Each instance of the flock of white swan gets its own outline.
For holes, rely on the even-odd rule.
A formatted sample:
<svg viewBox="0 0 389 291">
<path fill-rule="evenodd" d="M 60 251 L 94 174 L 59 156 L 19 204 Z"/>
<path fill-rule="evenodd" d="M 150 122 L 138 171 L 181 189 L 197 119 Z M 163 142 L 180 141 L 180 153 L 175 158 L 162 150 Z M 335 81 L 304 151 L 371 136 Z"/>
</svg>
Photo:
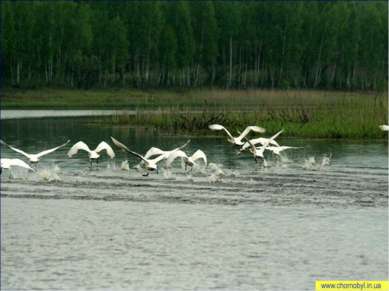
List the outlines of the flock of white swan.
<svg viewBox="0 0 389 291">
<path fill-rule="evenodd" d="M 153 147 L 148 150 L 144 156 L 130 149 L 124 144 L 111 136 L 112 143 L 118 148 L 137 158 L 141 162 L 133 168 L 143 169 L 143 176 L 147 176 L 151 172 L 158 172 L 160 162 L 165 161 L 165 167 L 170 168 L 173 162 L 179 158 L 184 162 L 185 168 L 185 172 L 189 167 L 190 171 L 200 160 L 207 167 L 207 157 L 205 153 L 199 149 L 190 155 L 183 150 L 191 142 L 189 140 L 181 146 L 170 150 L 163 150 Z M 246 138 L 250 132 L 259 133 L 265 133 L 265 129 L 258 126 L 247 126 L 242 133 L 238 132 L 239 136 L 234 137 L 225 127 L 219 124 L 211 124 L 208 129 L 216 131 L 224 131 L 228 136 L 227 141 L 237 147 L 240 147 L 239 153 L 249 150 L 253 157 L 255 162 L 262 161 L 264 166 L 268 166 L 263 153 L 267 150 L 279 156 L 282 151 L 290 149 L 296 149 L 299 147 L 281 146 L 275 139 L 284 131 L 281 130 L 269 138 L 262 137 L 251 139 Z M 35 172 L 34 165 L 38 163 L 41 158 L 62 148 L 69 144 L 70 140 L 59 146 L 34 154 L 27 153 L 8 144 L 0 139 L 1 144 L 22 155 L 28 159 L 28 163 L 20 159 L 0 158 L 0 173 L 5 169 L 10 169 L 13 167 L 21 167 Z M 70 158 L 77 154 L 80 150 L 84 151 L 88 153 L 91 169 L 94 161 L 97 165 L 101 156 L 104 151 L 112 160 L 115 156 L 115 153 L 111 146 L 104 141 L 100 142 L 94 150 L 91 150 L 87 144 L 82 141 L 78 141 L 68 151 L 67 156 Z M 389 125 L 379 125 L 380 129 L 384 131 L 389 131 Z M 125 162 L 128 162 L 128 158 Z"/>
</svg>

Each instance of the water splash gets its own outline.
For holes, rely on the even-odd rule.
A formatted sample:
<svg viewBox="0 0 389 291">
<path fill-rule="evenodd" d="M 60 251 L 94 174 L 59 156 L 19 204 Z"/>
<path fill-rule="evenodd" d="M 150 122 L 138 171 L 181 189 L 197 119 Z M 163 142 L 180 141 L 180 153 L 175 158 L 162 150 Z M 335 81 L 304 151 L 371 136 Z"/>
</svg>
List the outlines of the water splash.
<svg viewBox="0 0 389 291">
<path fill-rule="evenodd" d="M 312 169 L 314 168 L 316 164 L 316 160 L 314 156 L 313 156 L 309 157 L 310 158 L 304 160 L 303 168 L 306 169 Z"/>
<path fill-rule="evenodd" d="M 124 160 L 121 164 L 120 169 L 124 171 L 130 171 L 130 169 L 129 165 L 128 160 Z"/>
<path fill-rule="evenodd" d="M 281 154 L 278 158 L 276 162 L 276 167 L 279 168 L 289 168 L 289 166 L 292 166 L 296 163 L 285 154 Z"/>
<path fill-rule="evenodd" d="M 168 168 L 166 169 L 164 169 L 161 171 L 164 178 L 167 179 L 172 179 L 174 177 L 171 170 Z"/>
<path fill-rule="evenodd" d="M 212 183 L 221 182 L 226 175 L 225 171 L 222 170 L 222 165 L 219 165 L 214 163 L 210 163 L 208 167 L 210 174 L 210 175 L 208 178 L 209 182 Z"/>
<path fill-rule="evenodd" d="M 59 166 L 56 165 L 52 168 L 46 168 L 38 171 L 37 174 L 41 179 L 48 182 L 61 181 L 61 179 L 59 175 L 57 174 L 61 171 L 60 170 Z"/>
<path fill-rule="evenodd" d="M 320 162 L 316 160 L 317 159 L 313 156 L 309 157 L 309 158 L 304 160 L 303 168 L 305 169 L 312 170 L 321 170 L 329 166 L 331 162 L 332 153 L 328 155 L 324 155 L 321 159 Z"/>
<path fill-rule="evenodd" d="M 320 165 L 320 169 L 321 169 L 330 165 L 332 156 L 332 154 L 327 155 L 329 156 L 325 155 L 323 157 Z"/>
</svg>

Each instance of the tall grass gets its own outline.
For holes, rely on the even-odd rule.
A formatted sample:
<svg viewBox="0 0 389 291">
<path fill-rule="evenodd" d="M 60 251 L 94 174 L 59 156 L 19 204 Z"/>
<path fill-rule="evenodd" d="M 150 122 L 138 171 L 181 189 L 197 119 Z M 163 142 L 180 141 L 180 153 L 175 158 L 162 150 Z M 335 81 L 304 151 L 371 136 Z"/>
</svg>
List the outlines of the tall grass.
<svg viewBox="0 0 389 291">
<path fill-rule="evenodd" d="M 273 133 L 281 129 L 285 129 L 284 136 L 323 138 L 382 138 L 386 136 L 377 126 L 387 122 L 388 104 L 382 100 L 375 102 L 369 99 L 357 102 L 353 100 L 343 101 L 330 104 L 325 104 L 294 106 L 266 106 L 249 111 L 239 110 L 205 110 L 195 111 L 191 109 L 181 109 L 175 108 L 153 111 L 147 111 L 139 110 L 133 115 L 122 113 L 110 118 L 108 124 L 120 124 L 150 126 L 173 133 L 182 132 L 193 134 L 211 134 L 207 125 L 214 123 L 220 123 L 231 129 L 233 134 L 249 125 L 259 125 L 265 127 L 269 133 Z"/>
<path fill-rule="evenodd" d="M 170 132 L 184 132 L 192 134 L 216 134 L 208 130 L 208 125 L 212 123 L 220 123 L 230 128 L 234 133 L 248 125 L 259 125 L 265 127 L 270 134 L 284 127 L 286 136 L 329 138 L 379 138 L 386 137 L 385 132 L 380 131 L 378 125 L 388 123 L 388 104 L 387 93 L 302 90 L 234 90 L 208 89 L 184 91 L 174 91 L 106 90 L 71 90 L 49 89 L 22 91 L 23 90 L 6 89 L 2 93 L 1 108 L 17 107 L 22 108 L 31 108 L 42 107 L 57 108 L 61 107 L 72 108 L 117 108 L 135 110 L 135 114 L 123 113 L 101 119 L 105 124 L 117 124 L 151 126 Z"/>
</svg>

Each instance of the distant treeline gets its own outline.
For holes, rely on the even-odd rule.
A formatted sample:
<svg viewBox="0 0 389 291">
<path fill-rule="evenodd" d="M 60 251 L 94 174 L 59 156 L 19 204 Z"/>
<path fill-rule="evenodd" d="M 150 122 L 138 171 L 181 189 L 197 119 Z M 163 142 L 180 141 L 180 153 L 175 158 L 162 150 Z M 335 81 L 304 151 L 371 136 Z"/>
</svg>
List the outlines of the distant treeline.
<svg viewBox="0 0 389 291">
<path fill-rule="evenodd" d="M 206 86 L 245 88 L 253 87 L 266 88 L 314 88 L 375 90 L 385 88 L 387 83 L 388 43 L 388 6 L 387 2 L 327 1 L 284 2 L 266 1 L 259 2 L 243 1 L 146 1 L 142 2 L 44 1 L 1 1 L 1 44 L 5 85 L 25 87 L 44 86 L 59 86 L 71 88 L 118 87 L 154 88 L 161 87 L 188 88 Z"/>
</svg>

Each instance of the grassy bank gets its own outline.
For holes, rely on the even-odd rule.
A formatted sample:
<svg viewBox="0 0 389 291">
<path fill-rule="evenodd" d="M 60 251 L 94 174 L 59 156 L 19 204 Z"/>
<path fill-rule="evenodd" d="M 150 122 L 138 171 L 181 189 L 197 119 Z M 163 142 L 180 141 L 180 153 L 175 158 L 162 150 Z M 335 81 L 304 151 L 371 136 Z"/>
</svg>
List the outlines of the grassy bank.
<svg viewBox="0 0 389 291">
<path fill-rule="evenodd" d="M 212 123 L 220 123 L 230 128 L 235 133 L 238 129 L 242 130 L 247 124 L 256 124 L 264 127 L 268 130 L 269 134 L 275 132 L 281 128 L 285 129 L 285 136 L 324 138 L 383 138 L 387 136 L 377 126 L 387 122 L 388 114 L 388 105 L 386 93 L 377 94 L 373 93 L 319 91 L 301 90 L 213 90 L 181 91 L 139 91 L 133 90 L 101 91 L 59 90 L 49 89 L 25 91 L 9 89 L 3 92 L 2 101 L 2 108 L 105 108 L 136 109 L 136 114 L 132 115 L 123 111 L 117 115 L 99 119 L 101 124 L 116 125 L 138 125 L 154 127 L 171 132 L 200 133 L 209 133 L 208 125 Z"/>
<path fill-rule="evenodd" d="M 172 133 L 199 134 L 211 134 L 208 128 L 208 124 L 217 123 L 222 124 L 229 128 L 234 135 L 238 130 L 242 130 L 248 125 L 259 125 L 267 129 L 267 135 L 274 133 L 282 128 L 286 130 L 282 136 L 297 137 L 324 138 L 350 138 L 354 139 L 367 138 L 385 138 L 387 133 L 382 131 L 378 128 L 378 124 L 382 124 L 385 119 L 385 112 L 376 107 L 362 108 L 344 108 L 321 109 L 313 108 L 291 109 L 269 109 L 258 111 L 245 112 L 241 111 L 205 111 L 201 112 L 162 110 L 151 114 L 138 111 L 136 115 L 131 115 L 123 113 L 110 117 L 104 117 L 104 119 L 99 119 L 98 125 L 136 125 L 154 127 Z"/>
</svg>

